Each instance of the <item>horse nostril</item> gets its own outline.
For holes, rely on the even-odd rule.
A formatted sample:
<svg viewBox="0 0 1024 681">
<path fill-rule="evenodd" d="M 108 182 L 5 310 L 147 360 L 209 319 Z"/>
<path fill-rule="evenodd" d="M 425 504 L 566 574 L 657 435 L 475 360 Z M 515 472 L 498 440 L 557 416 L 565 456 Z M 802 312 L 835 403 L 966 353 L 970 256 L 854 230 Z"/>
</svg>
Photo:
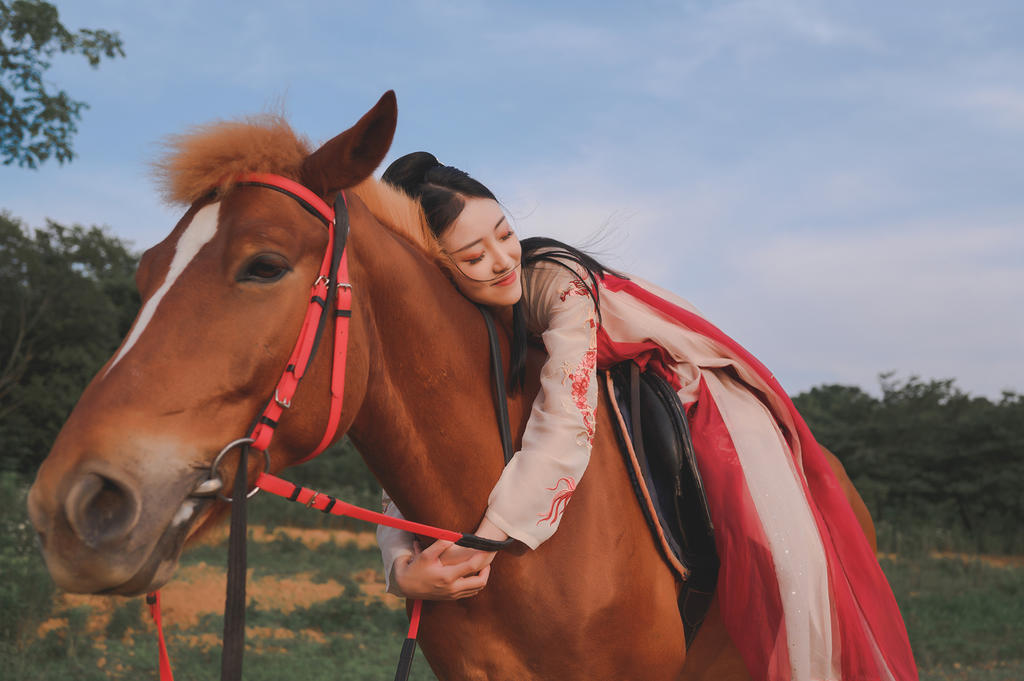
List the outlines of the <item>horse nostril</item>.
<svg viewBox="0 0 1024 681">
<path fill-rule="evenodd" d="M 110 478 L 94 473 L 87 473 L 73 483 L 66 499 L 65 507 L 69 523 L 76 534 L 86 545 L 95 548 L 121 540 L 135 527 L 141 511 L 137 496 L 126 486 Z"/>
</svg>

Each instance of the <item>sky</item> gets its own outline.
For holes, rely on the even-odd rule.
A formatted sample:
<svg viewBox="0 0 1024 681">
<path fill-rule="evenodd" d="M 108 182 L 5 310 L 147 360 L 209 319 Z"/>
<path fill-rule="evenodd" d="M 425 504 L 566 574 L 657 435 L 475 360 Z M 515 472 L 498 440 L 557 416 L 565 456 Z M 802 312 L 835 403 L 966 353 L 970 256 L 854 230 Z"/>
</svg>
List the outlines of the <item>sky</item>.
<svg viewBox="0 0 1024 681">
<path fill-rule="evenodd" d="M 496 193 L 522 235 L 546 235 L 588 247 L 607 263 L 677 292 L 763 361 L 792 395 L 827 382 L 854 385 L 878 395 L 881 372 L 895 372 L 892 378 L 953 379 L 964 392 L 997 400 L 1003 390 L 1024 390 L 1024 3 L 1007 1 L 745 0 L 714 2 L 475 2 L 459 0 L 235 2 L 94 0 L 56 3 L 65 26 L 117 30 L 128 55 L 91 70 L 80 57 L 56 57 L 47 79 L 90 105 L 79 124 L 73 163 L 30 170 L 0 165 L 0 207 L 34 228 L 51 219 L 66 224 L 103 225 L 141 251 L 164 238 L 184 211 L 162 204 L 149 169 L 165 137 L 203 123 L 283 110 L 295 129 L 319 144 L 350 126 L 389 88 L 397 93 L 400 123 L 386 163 L 409 151 L 426 150 L 479 178 Z"/>
</svg>

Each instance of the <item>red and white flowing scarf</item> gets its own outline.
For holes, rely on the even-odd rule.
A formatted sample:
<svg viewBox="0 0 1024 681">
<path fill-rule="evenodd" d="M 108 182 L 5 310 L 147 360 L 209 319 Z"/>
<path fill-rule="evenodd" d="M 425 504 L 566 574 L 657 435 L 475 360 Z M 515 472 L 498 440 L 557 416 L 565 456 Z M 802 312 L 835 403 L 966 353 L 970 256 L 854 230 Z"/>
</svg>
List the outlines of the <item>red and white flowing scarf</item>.
<svg viewBox="0 0 1024 681">
<path fill-rule="evenodd" d="M 796 429 L 799 455 L 786 446 L 794 474 L 794 490 L 802 490 L 820 540 L 826 564 L 828 603 L 816 604 L 831 611 L 817 618 L 829 632 L 811 632 L 811 640 L 825 640 L 830 651 L 807 650 L 786 626 L 795 614 L 786 608 L 816 606 L 814 601 L 800 605 L 787 601 L 783 582 L 796 586 L 801 574 L 780 574 L 775 564 L 802 565 L 787 556 L 772 556 L 781 544 L 765 531 L 776 532 L 763 516 L 772 500 L 754 500 L 736 443 L 744 434 L 730 428 L 716 400 L 714 387 L 702 376 L 696 401 L 685 405 L 716 529 L 716 544 L 721 561 L 718 592 L 724 623 L 755 681 L 801 681 L 820 678 L 814 670 L 824 668 L 840 674 L 843 681 L 915 681 L 918 677 L 904 623 L 888 582 L 833 471 L 802 417 L 772 374 L 746 350 L 699 315 L 662 298 L 631 281 L 606 274 L 601 285 L 611 292 L 625 292 L 678 322 L 685 329 L 714 341 L 724 354 L 763 384 L 757 389 L 775 395 L 774 403 L 783 405 Z M 607 333 L 598 332 L 598 367 L 640 355 L 658 370 L 669 360 L 661 348 L 611 342 Z M 807 656 L 831 656 L 815 665 L 803 658 Z M 671 374 L 672 380 L 678 389 L 678 378 Z M 789 429 L 776 417 L 782 430 Z"/>
</svg>

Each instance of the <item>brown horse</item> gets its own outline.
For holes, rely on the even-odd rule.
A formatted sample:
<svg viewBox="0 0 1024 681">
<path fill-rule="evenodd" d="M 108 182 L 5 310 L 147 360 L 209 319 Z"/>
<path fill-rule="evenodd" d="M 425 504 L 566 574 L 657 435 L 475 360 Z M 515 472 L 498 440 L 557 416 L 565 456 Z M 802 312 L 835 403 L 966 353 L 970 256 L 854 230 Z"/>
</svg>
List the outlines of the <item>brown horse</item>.
<svg viewBox="0 0 1024 681">
<path fill-rule="evenodd" d="M 327 237 L 323 224 L 288 197 L 265 188 L 230 185 L 241 172 L 271 172 L 297 180 L 327 199 L 351 186 L 349 255 L 353 301 L 344 408 L 337 438 L 347 431 L 371 470 L 409 518 L 466 533 L 476 528 L 502 466 L 499 432 L 493 413 L 485 326 L 477 310 L 457 292 L 435 262 L 436 253 L 414 202 L 369 178 L 389 148 L 396 121 L 395 95 L 388 93 L 356 125 L 312 152 L 278 119 L 214 125 L 180 138 L 164 167 L 170 197 L 192 205 L 169 236 L 144 254 L 136 277 L 144 305 L 126 340 L 86 389 L 39 472 L 28 502 L 51 575 L 64 590 L 89 593 L 140 594 L 170 580 L 185 541 L 222 512 L 225 504 L 192 494 L 223 445 L 244 435 L 279 376 L 300 326 Z M 426 657 L 440 679 L 743 679 L 748 677 L 714 607 L 690 651 L 686 650 L 676 599 L 678 585 L 651 537 L 629 485 L 606 410 L 600 408 L 591 462 L 556 535 L 537 550 L 504 552 L 496 558 L 488 587 L 473 599 L 426 604 L 420 638 Z M 328 421 L 330 331 L 276 434 L 270 468 L 276 471 L 295 463 L 315 447 Z M 533 355 L 527 389 L 509 401 L 513 429 L 522 432 L 536 391 L 540 357 Z M 837 461 L 841 479 L 867 531 L 871 520 Z M 250 480 L 261 463 L 253 456 Z"/>
</svg>

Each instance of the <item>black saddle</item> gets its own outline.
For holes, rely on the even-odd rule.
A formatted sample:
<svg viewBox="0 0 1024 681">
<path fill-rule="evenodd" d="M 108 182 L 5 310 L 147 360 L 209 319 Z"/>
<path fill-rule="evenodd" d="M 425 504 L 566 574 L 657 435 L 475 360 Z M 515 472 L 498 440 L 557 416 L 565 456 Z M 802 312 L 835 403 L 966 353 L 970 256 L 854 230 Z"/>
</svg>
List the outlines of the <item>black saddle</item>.
<svg viewBox="0 0 1024 681">
<path fill-rule="evenodd" d="M 709 608 L 717 579 L 719 564 L 713 536 L 713 527 L 689 430 L 677 393 L 662 377 L 652 372 L 641 372 L 635 362 L 627 360 L 608 370 L 609 392 L 616 413 L 617 432 L 634 488 L 649 525 L 668 562 L 684 579 L 679 599 L 687 646 L 691 644 Z"/>
</svg>

